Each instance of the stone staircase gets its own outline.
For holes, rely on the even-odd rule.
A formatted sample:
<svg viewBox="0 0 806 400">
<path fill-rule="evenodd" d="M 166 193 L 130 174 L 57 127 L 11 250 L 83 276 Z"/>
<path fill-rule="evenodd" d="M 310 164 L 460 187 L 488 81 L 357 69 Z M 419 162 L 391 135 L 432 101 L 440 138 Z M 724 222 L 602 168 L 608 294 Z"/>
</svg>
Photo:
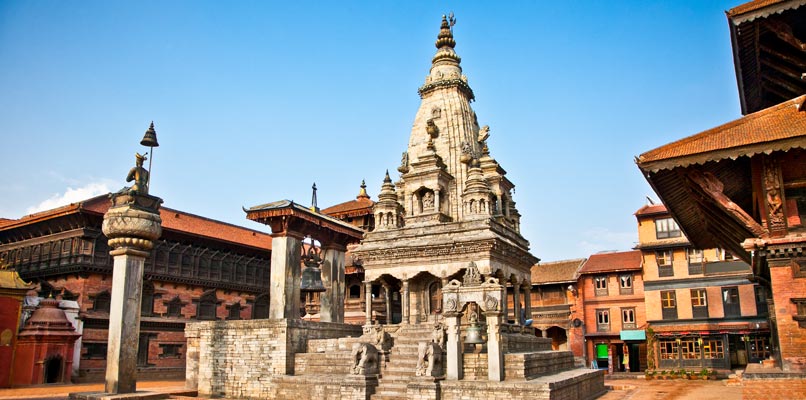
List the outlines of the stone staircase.
<svg viewBox="0 0 806 400">
<path fill-rule="evenodd" d="M 421 323 L 416 325 L 403 325 L 396 333 L 393 338 L 393 346 L 389 355 L 388 361 L 381 371 L 382 375 L 375 393 L 372 397 L 373 399 L 394 400 L 406 400 L 407 384 L 413 380 L 417 364 L 418 348 L 419 342 L 431 340 L 434 323 Z"/>
</svg>

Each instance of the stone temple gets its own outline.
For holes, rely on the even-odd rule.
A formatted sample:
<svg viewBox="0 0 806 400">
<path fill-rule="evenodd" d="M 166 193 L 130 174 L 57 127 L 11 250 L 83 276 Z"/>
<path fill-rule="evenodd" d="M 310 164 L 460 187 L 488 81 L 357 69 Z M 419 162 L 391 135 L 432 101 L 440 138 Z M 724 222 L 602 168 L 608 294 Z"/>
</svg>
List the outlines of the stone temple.
<svg viewBox="0 0 806 400">
<path fill-rule="evenodd" d="M 387 173 L 374 208 L 375 230 L 366 233 L 346 223 L 290 201 L 278 201 L 246 209 L 247 218 L 272 226 L 272 240 L 269 319 L 188 323 L 187 384 L 202 396 L 235 398 L 416 399 L 592 399 L 604 393 L 603 372 L 576 367 L 571 351 L 551 351 L 551 339 L 539 337 L 526 322 L 529 318 L 530 267 L 537 262 L 520 232 L 520 216 L 511 195 L 514 186 L 488 149 L 489 127 L 481 127 L 470 103 L 475 97 L 461 68 L 449 19 L 443 17 L 430 72 L 419 91 L 422 101 L 414 121 L 407 151 L 403 153 L 397 183 Z M 384 286 L 388 319 L 386 325 L 373 324 L 368 300 L 364 327 L 344 324 L 344 268 L 347 245 L 355 245 L 353 259 L 364 267 L 367 294 L 373 284 Z M 319 322 L 300 319 L 300 295 L 311 286 L 311 270 L 320 270 L 322 283 L 316 285 L 321 305 Z M 392 301 L 398 301 L 402 313 L 393 319 Z M 514 321 L 506 320 L 510 301 L 516 317 Z M 514 296 L 509 301 L 506 294 L 509 285 Z"/>
</svg>

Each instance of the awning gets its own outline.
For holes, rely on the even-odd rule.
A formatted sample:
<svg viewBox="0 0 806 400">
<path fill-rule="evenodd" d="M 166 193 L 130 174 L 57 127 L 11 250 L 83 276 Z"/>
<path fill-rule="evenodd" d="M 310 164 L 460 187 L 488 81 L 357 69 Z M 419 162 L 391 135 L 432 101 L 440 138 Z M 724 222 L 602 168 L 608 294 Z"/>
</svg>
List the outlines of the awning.
<svg viewBox="0 0 806 400">
<path fill-rule="evenodd" d="M 620 333 L 620 340 L 646 340 L 646 335 L 645 330 L 622 330 Z"/>
</svg>

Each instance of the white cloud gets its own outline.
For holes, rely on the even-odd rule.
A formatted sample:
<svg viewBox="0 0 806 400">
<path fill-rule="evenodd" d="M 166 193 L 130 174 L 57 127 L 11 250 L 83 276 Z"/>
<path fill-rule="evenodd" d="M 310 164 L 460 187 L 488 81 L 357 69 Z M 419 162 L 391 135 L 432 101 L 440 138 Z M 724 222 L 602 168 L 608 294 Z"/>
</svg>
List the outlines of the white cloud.
<svg viewBox="0 0 806 400">
<path fill-rule="evenodd" d="M 30 214 L 59 207 L 88 199 L 95 196 L 111 192 L 110 188 L 110 183 L 106 181 L 100 181 L 87 184 L 81 187 L 76 188 L 68 187 L 65 192 L 61 194 L 57 193 L 51 197 L 32 207 L 27 208 L 26 213 Z"/>
<path fill-rule="evenodd" d="M 612 231 L 606 228 L 596 227 L 588 230 L 582 233 L 582 240 L 577 243 L 577 245 L 583 254 L 591 255 L 603 251 L 608 251 L 612 250 L 623 251 L 630 250 L 635 246 L 637 239 L 637 232 L 618 232 Z"/>
</svg>

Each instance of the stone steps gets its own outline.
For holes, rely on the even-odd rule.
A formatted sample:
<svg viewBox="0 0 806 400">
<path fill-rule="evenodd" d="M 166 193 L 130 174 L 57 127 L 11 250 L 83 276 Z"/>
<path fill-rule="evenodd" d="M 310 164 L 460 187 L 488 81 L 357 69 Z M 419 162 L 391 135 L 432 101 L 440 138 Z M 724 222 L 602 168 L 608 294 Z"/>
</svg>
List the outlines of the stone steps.
<svg viewBox="0 0 806 400">
<path fill-rule="evenodd" d="M 294 362 L 294 369 L 295 375 L 301 376 L 319 374 L 344 375 L 349 374 L 352 366 L 352 357 L 350 351 L 333 351 L 325 353 L 299 353 L 295 355 Z"/>
</svg>

